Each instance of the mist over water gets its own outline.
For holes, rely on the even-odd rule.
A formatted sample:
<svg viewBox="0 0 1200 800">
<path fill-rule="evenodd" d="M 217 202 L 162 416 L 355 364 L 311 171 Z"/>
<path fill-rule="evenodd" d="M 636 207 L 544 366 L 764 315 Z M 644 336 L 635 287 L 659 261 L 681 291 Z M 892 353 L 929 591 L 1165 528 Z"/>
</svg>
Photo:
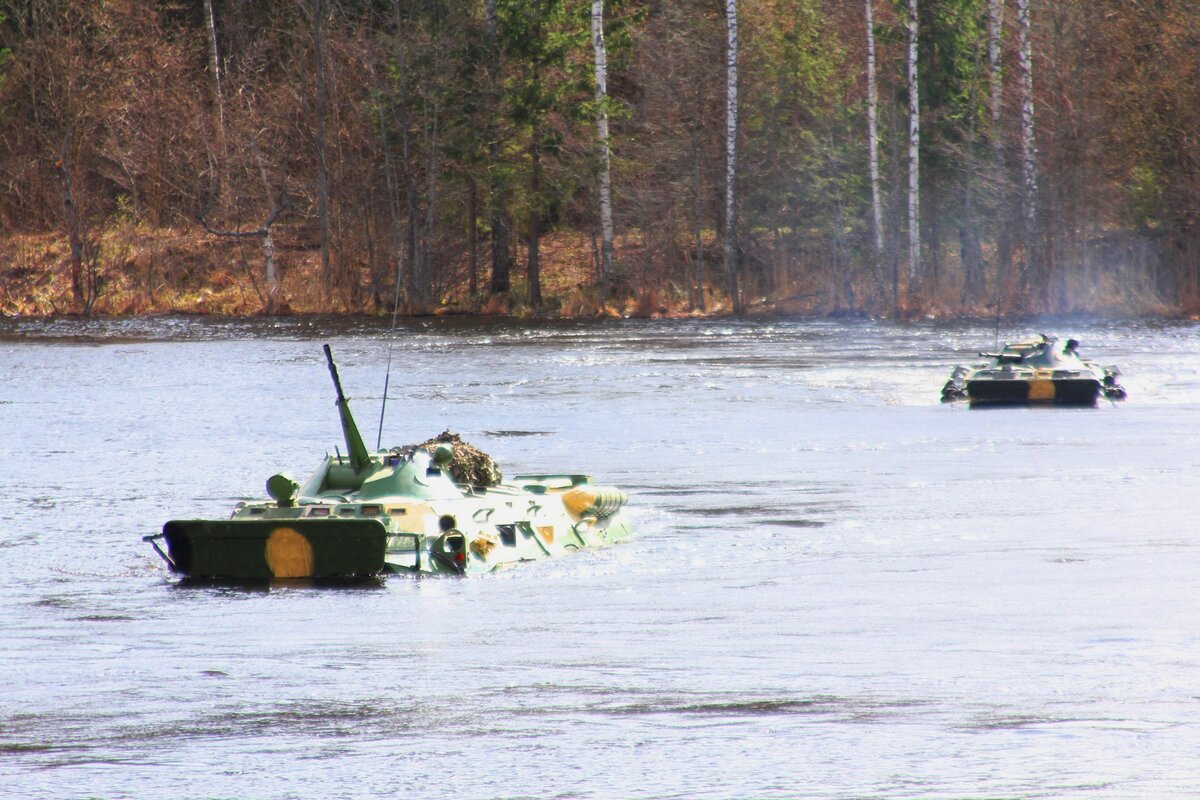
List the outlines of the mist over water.
<svg viewBox="0 0 1200 800">
<path fill-rule="evenodd" d="M 950 368 L 995 345 L 993 325 L 962 323 L 651 321 L 513 323 L 453 318 L 403 324 L 392 340 L 392 371 L 383 445 L 414 443 L 449 428 L 498 458 L 505 472 L 580 471 L 628 490 L 637 535 L 627 544 L 468 579 L 389 578 L 362 588 L 180 586 L 141 538 L 172 517 L 225 516 L 238 499 L 262 496 L 264 479 L 283 468 L 304 477 L 342 436 L 320 344 L 330 342 L 365 440 L 374 444 L 389 344 L 385 322 L 306 319 L 235 321 L 158 318 L 115 321 L 0 321 L 0 787 L 0 795 L 35 798 L 854 797 L 1192 797 L 1200 792 L 1200 528 L 1200 325 L 1059 320 L 999 329 L 1000 341 L 1046 332 L 1078 337 L 1084 357 L 1120 366 L 1131 399 L 1090 409 L 974 409 L 937 402 Z"/>
</svg>

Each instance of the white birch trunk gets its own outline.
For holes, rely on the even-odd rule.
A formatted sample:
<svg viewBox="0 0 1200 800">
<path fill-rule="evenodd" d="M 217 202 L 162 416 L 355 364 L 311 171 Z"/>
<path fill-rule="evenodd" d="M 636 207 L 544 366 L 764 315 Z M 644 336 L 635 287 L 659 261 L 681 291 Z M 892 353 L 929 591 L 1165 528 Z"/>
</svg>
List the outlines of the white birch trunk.
<svg viewBox="0 0 1200 800">
<path fill-rule="evenodd" d="M 884 248 L 882 210 L 880 187 L 877 116 L 878 99 L 876 69 L 876 47 L 873 26 L 873 0 L 865 0 L 865 11 L 867 42 L 868 94 L 868 104 L 867 113 L 869 148 L 869 161 L 875 246 L 877 258 L 881 258 Z"/>
<path fill-rule="evenodd" d="M 696 251 L 694 268 L 689 287 L 689 295 L 692 308 L 697 308 L 701 311 L 705 310 L 705 303 L 703 282 L 704 270 L 704 252 L 702 222 L 702 178 L 700 152 L 694 131 L 692 140 L 694 195 L 694 231 Z"/>
<path fill-rule="evenodd" d="M 263 246 L 268 299 L 267 308 L 269 313 L 273 313 L 277 308 L 279 293 L 279 284 L 274 252 L 273 235 L 268 227 L 263 237 Z"/>
<path fill-rule="evenodd" d="M 1018 24 L 1018 45 L 1019 55 L 1022 133 L 1022 179 L 1024 192 L 1027 245 L 1036 238 L 1037 198 L 1038 191 L 1034 118 L 1032 56 L 1029 9 L 1029 0 L 1016 0 Z"/>
<path fill-rule="evenodd" d="M 439 103 L 435 97 L 432 104 L 432 123 L 426 118 L 427 187 L 424 254 L 417 295 L 424 304 L 428 304 L 432 298 L 433 247 L 437 193 L 438 164 L 437 160 L 439 113 Z"/>
<path fill-rule="evenodd" d="M 988 0 L 988 49 L 989 71 L 989 111 L 991 122 L 990 134 L 997 165 L 1000 161 L 1002 145 L 1000 127 L 1003 91 L 1002 42 L 1004 7 L 1004 0 Z"/>
<path fill-rule="evenodd" d="M 509 293 L 511 286 L 511 255 L 509 249 L 510 226 L 507 205 L 507 187 L 498 168 L 501 160 L 501 132 L 496 118 L 500 104 L 499 80 L 500 74 L 500 51 L 496 5 L 495 0 L 485 0 L 485 34 L 488 50 L 488 98 L 493 110 L 488 116 L 486 131 L 488 139 L 489 195 L 488 203 L 491 226 L 491 256 L 492 266 L 488 292 L 493 295 Z"/>
<path fill-rule="evenodd" d="M 212 0 L 204 0 L 207 32 L 209 41 L 211 68 L 214 87 L 214 96 L 217 113 L 217 146 L 219 154 L 216 169 L 216 184 L 218 196 L 224 196 L 227 192 L 225 175 L 228 161 L 228 152 L 225 111 L 223 95 L 222 74 L 214 11 Z"/>
<path fill-rule="evenodd" d="M 313 22 L 312 33 L 316 73 L 315 122 L 316 185 L 321 249 L 321 275 L 327 294 L 332 290 L 333 280 L 330 258 L 330 235 L 327 167 L 326 162 L 326 133 L 325 129 L 326 81 L 322 27 L 326 10 L 325 0 L 315 0 L 313 7 Z"/>
<path fill-rule="evenodd" d="M 909 172 L 908 210 L 909 266 L 909 286 L 911 291 L 921 275 L 920 252 L 919 148 L 920 131 L 918 69 L 918 0 L 908 0 L 907 41 L 908 45 L 907 76 L 909 95 L 909 146 L 908 150 Z"/>
<path fill-rule="evenodd" d="M 273 200 L 273 194 L 265 160 L 256 142 L 252 140 L 251 145 L 259 170 L 264 189 L 264 194 L 272 203 L 272 208 L 268 217 L 268 223 L 263 226 L 263 248 L 265 272 L 265 277 L 267 285 L 267 307 L 268 313 L 274 313 L 277 309 L 280 297 L 280 285 L 275 256 L 275 251 L 272 232 L 270 223 L 279 215 L 278 203 Z"/>
<path fill-rule="evenodd" d="M 214 12 L 212 0 L 204 0 L 210 49 L 210 56 L 218 115 L 218 130 L 220 138 L 223 144 L 225 136 L 225 114 L 223 98 L 222 78 Z"/>
<path fill-rule="evenodd" d="M 734 313 L 740 313 L 742 309 L 737 277 L 736 204 L 736 142 L 738 125 L 737 82 L 737 0 L 726 0 L 727 41 L 726 168 L 724 250 L 724 265 Z"/>
<path fill-rule="evenodd" d="M 606 96 L 607 57 L 603 29 L 603 0 L 592 0 L 591 25 L 595 70 L 597 113 L 596 123 L 599 154 L 599 196 L 602 238 L 600 268 L 600 281 L 602 294 L 607 298 L 613 277 L 613 244 L 614 236 L 612 216 L 609 135 Z"/>
</svg>

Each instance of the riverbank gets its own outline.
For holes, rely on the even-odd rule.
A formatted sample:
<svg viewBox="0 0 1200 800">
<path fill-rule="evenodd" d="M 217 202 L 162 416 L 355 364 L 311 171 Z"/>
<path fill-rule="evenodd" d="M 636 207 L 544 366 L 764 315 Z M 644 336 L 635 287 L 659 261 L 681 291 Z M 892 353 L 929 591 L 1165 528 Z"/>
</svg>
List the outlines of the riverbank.
<svg viewBox="0 0 1200 800">
<path fill-rule="evenodd" d="M 321 279 L 321 255 L 309 228 L 277 224 L 274 245 L 279 286 L 276 304 L 270 304 L 260 238 L 223 239 L 192 228 L 150 228 L 129 224 L 107 228 L 83 254 L 85 280 L 90 270 L 96 291 L 89 315 L 109 317 L 174 314 L 250 317 L 274 314 L 391 314 L 393 297 L 391 270 L 352 263 L 342 272 L 355 278 L 336 280 L 329 292 Z M 595 285 L 596 248 L 588 234 L 562 230 L 543 237 L 540 249 L 542 302 L 536 309 L 529 304 L 523 251 L 513 269 L 511 291 L 494 297 L 486 292 L 490 271 L 486 242 L 478 248 L 473 292 L 470 261 L 466 254 L 440 261 L 432 300 L 421 305 L 401 300 L 398 312 L 404 316 L 463 314 L 515 317 L 588 318 L 619 317 L 660 318 L 726 316 L 733 312 L 723 285 L 715 233 L 704 243 L 708 255 L 703 308 L 690 301 L 686 285 L 660 277 L 671 272 L 657 264 L 664 258 L 640 233 L 630 233 L 614 242 L 621 280 L 610 298 L 603 302 Z M 0 237 L 0 316 L 32 318 L 86 314 L 72 289 L 70 248 L 65 236 L 58 232 Z M 792 267 L 786 277 L 772 281 L 782 289 L 746 299 L 746 315 L 766 318 L 796 316 L 895 316 L 890 308 L 881 307 L 879 284 L 861 274 L 852 289 L 857 301 L 846 302 L 845 284 L 832 287 L 821 271 Z M 1091 281 L 1058 293 L 1069 300 L 1057 309 L 1008 293 L 1000 316 L 1019 318 L 1047 313 L 1131 318 L 1138 317 L 1198 318 L 1195 310 L 1173 307 L 1140 284 L 1100 274 Z M 963 298 L 960 286 L 934 286 L 935 299 L 899 312 L 903 318 L 986 318 L 996 316 L 996 294 L 971 302 Z"/>
<path fill-rule="evenodd" d="M 275 227 L 275 255 L 279 278 L 279 302 L 271 310 L 260 239 L 226 240 L 188 229 L 149 229 L 131 226 L 105 231 L 91 254 L 85 252 L 84 269 L 93 268 L 97 290 L 91 313 L 97 316 L 188 314 L 246 317 L 267 314 L 392 313 L 391 275 L 379 274 L 373 282 L 369 270 L 355 264 L 356 280 L 335 282 L 332 293 L 326 293 L 321 277 L 320 252 L 304 228 Z M 543 304 L 535 309 L 529 305 L 524 263 L 514 264 L 511 292 L 494 298 L 485 292 L 490 272 L 483 246 L 478 253 L 475 293 L 471 293 L 470 264 L 467 255 L 440 266 L 442 279 L 430 304 L 419 306 L 401 301 L 399 313 L 412 316 L 463 313 L 510 316 L 588 317 L 721 315 L 730 312 L 723 293 L 707 290 L 704 311 L 690 309 L 685 289 L 671 285 L 633 289 L 628 284 L 603 304 L 594 286 L 594 252 L 590 238 L 577 232 L 559 232 L 544 237 L 540 250 Z M 0 241 L 0 316 L 39 317 L 79 314 L 85 311 L 72 292 L 70 248 L 65 236 L 54 233 L 12 235 Z M 618 243 L 618 261 L 637 264 L 644 260 L 644 245 L 631 238 Z"/>
</svg>

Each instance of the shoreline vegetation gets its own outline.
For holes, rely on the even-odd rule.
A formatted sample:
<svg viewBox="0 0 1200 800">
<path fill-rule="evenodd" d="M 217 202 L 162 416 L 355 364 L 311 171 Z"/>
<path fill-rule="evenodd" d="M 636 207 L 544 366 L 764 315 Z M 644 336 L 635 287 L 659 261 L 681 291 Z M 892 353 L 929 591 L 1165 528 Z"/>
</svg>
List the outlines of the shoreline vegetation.
<svg viewBox="0 0 1200 800">
<path fill-rule="evenodd" d="M 275 239 L 279 289 L 273 305 L 261 271 L 259 245 L 222 240 L 195 229 L 151 229 L 127 224 L 98 236 L 94 303 L 86 313 L 73 295 L 68 242 L 57 233 L 12 235 L 0 240 L 0 318 L 38 318 L 80 316 L 121 317 L 178 314 L 236 318 L 299 315 L 391 316 L 395 299 L 386 292 L 372 293 L 366 286 L 322 288 L 320 250 L 312 245 L 304 228 L 280 226 Z M 690 298 L 686 289 L 670 281 L 655 281 L 649 287 L 620 282 L 605 301 L 596 286 L 597 254 L 588 235 L 568 231 L 549 234 L 541 242 L 542 304 L 531 306 L 522 263 L 513 272 L 511 290 L 503 295 L 470 294 L 469 266 L 465 257 L 442 272 L 444 280 L 430 304 L 419 307 L 401 300 L 395 311 L 401 318 L 459 314 L 521 318 L 695 318 L 732 316 L 736 313 L 721 285 L 718 266 L 705 286 L 703 309 Z M 872 316 L 864 310 L 841 307 L 836 303 L 837 290 L 819 270 L 790 283 L 788 291 L 748 297 L 737 317 L 769 318 L 803 315 L 821 317 Z M 1200 319 L 1195 311 L 1172 307 L 1150 292 L 1131 292 L 1108 280 L 1073 292 L 1074 304 L 1052 313 L 1121 317 L 1168 317 Z M 886 316 L 906 318 L 990 318 L 998 314 L 990 303 L 963 304 L 947 299 Z M 635 234 L 615 239 L 616 263 L 636 263 L 646 257 L 646 242 Z M 1019 318 L 1048 312 L 1033 304 L 1006 308 L 999 316 Z M 713 253 L 717 251 L 716 234 L 706 232 Z M 950 297 L 961 290 L 951 286 L 945 290 Z M 646 281 L 646 269 L 634 278 Z"/>
<path fill-rule="evenodd" d="M 1125 0 L 662 0 L 163 0 L 0 0 L 0 313 L 4 316 L 186 314 L 478 314 L 515 317 L 866 316 L 903 319 L 1053 315 L 1200 316 L 1200 136 L 1199 69 L 1200 3 L 1130 3 Z"/>
</svg>

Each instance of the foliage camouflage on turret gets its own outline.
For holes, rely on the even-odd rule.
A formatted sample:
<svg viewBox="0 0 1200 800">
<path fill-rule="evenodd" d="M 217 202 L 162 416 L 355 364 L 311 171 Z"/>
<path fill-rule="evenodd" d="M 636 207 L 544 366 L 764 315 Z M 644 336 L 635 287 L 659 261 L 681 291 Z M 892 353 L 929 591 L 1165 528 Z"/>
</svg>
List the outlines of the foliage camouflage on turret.
<svg viewBox="0 0 1200 800">
<path fill-rule="evenodd" d="M 450 444 L 453 448 L 453 457 L 448 465 L 455 482 L 473 486 L 488 487 L 500 484 L 502 480 L 502 472 L 492 457 L 463 440 L 459 435 L 446 430 L 437 436 L 415 446 L 431 450 L 439 444 Z"/>
</svg>

